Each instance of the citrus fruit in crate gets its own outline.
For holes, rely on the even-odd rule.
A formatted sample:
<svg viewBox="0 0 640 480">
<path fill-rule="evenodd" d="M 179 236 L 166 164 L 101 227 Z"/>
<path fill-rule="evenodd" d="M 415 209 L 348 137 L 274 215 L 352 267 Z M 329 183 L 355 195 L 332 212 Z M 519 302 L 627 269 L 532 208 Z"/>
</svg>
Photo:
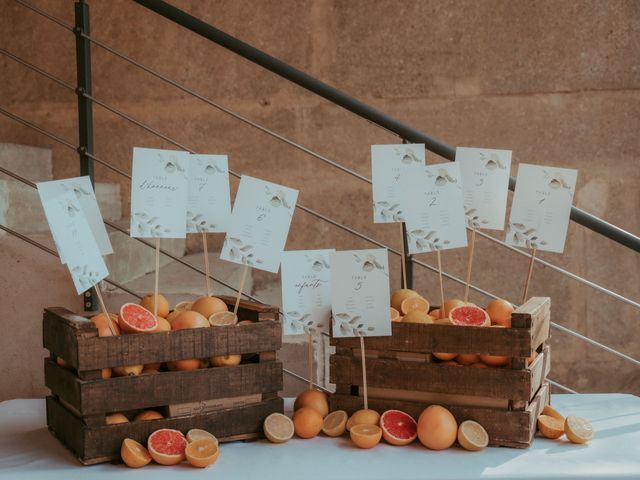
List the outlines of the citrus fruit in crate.
<svg viewBox="0 0 640 480">
<path fill-rule="evenodd" d="M 365 449 L 373 448 L 375 446 L 380 442 L 382 435 L 382 431 L 380 427 L 376 425 L 359 424 L 354 426 L 350 430 L 350 437 L 353 443 L 360 448 Z"/>
<path fill-rule="evenodd" d="M 184 451 L 187 460 L 192 467 L 204 468 L 215 463 L 219 456 L 220 452 L 218 442 L 210 439 L 199 439 L 187 444 L 187 445 Z"/>
<path fill-rule="evenodd" d="M 463 300 L 457 299 L 453 298 L 455 299 L 449 299 L 445 300 L 444 305 L 444 312 L 443 317 L 447 317 L 448 318 L 451 311 L 452 310 L 457 307 L 461 306 L 465 306 L 466 304 Z"/>
<path fill-rule="evenodd" d="M 438 359 L 442 361 L 449 361 L 454 359 L 458 355 L 455 353 L 451 353 L 435 352 L 431 354 L 436 357 Z"/>
<path fill-rule="evenodd" d="M 461 353 L 456 356 L 455 361 L 458 363 L 462 365 L 471 365 L 475 363 L 479 362 L 479 355 L 475 354 Z"/>
<path fill-rule="evenodd" d="M 171 323 L 172 330 L 177 330 L 193 328 L 205 328 L 209 327 L 209 322 L 204 316 L 197 312 L 188 310 L 180 312 L 173 320 Z"/>
<path fill-rule="evenodd" d="M 488 446 L 489 438 L 485 429 L 477 422 L 470 420 L 466 420 L 459 425 L 457 436 L 458 443 L 465 449 L 471 451 L 478 451 L 483 449 Z"/>
<path fill-rule="evenodd" d="M 123 423 L 128 423 L 129 421 L 127 417 L 124 414 L 120 413 L 113 413 L 105 416 L 105 421 L 106 425 L 111 425 Z"/>
<path fill-rule="evenodd" d="M 237 315 L 232 312 L 226 311 L 214 313 L 208 317 L 209 324 L 212 326 L 229 326 L 238 324 L 238 319 Z"/>
<path fill-rule="evenodd" d="M 417 436 L 417 423 L 411 416 L 404 412 L 397 410 L 387 410 L 380 416 L 380 426 L 382 430 L 382 435 L 385 441 L 393 445 L 406 445 L 414 441 Z"/>
<path fill-rule="evenodd" d="M 295 412 L 293 419 L 295 434 L 301 438 L 311 438 L 317 436 L 321 430 L 323 425 L 323 417 L 316 410 L 309 407 L 302 407 Z"/>
<path fill-rule="evenodd" d="M 449 366 L 456 366 L 460 367 L 465 365 L 463 365 L 454 360 L 450 360 L 452 361 L 447 361 L 440 363 L 440 365 Z"/>
<path fill-rule="evenodd" d="M 155 462 L 164 465 L 173 465 L 179 463 L 185 459 L 185 449 L 187 445 L 187 441 L 185 437 L 180 431 L 171 429 L 160 429 L 152 433 L 147 440 L 147 447 L 151 456 Z"/>
<path fill-rule="evenodd" d="M 117 376 L 136 376 L 141 374 L 144 368 L 144 365 L 140 364 L 139 365 L 135 365 L 115 367 L 112 368 L 113 374 Z"/>
<path fill-rule="evenodd" d="M 429 309 L 429 302 L 422 297 L 418 296 L 411 296 L 402 301 L 400 311 L 401 315 L 405 315 L 412 311 L 416 310 L 428 313 Z"/>
<path fill-rule="evenodd" d="M 298 395 L 294 403 L 294 411 L 304 407 L 314 408 L 323 418 L 329 413 L 329 405 L 327 395 L 323 392 L 313 389 L 307 389 Z"/>
<path fill-rule="evenodd" d="M 186 437 L 188 442 L 190 443 L 197 440 L 205 439 L 209 439 L 214 441 L 218 444 L 218 439 L 214 435 L 207 431 L 202 429 L 192 429 L 187 432 Z"/>
<path fill-rule="evenodd" d="M 322 432 L 326 435 L 330 437 L 337 437 L 343 435 L 346 430 L 346 424 L 348 420 L 348 415 L 346 411 L 342 410 L 337 410 L 330 413 L 324 418 Z"/>
<path fill-rule="evenodd" d="M 114 336 L 110 328 L 106 315 L 101 313 L 90 318 L 93 323 L 97 327 L 99 337 L 108 336 Z M 120 335 L 120 328 L 117 319 L 117 315 L 113 314 L 109 314 L 110 320 L 116 335 Z"/>
<path fill-rule="evenodd" d="M 276 412 L 267 416 L 263 423 L 263 430 L 266 437 L 271 443 L 284 443 L 291 439 L 294 433 L 294 423 L 290 418 L 283 414 Z"/>
<path fill-rule="evenodd" d="M 181 301 L 176 304 L 174 308 L 174 312 L 175 311 L 193 310 L 192 309 L 193 302 L 189 301 Z"/>
<path fill-rule="evenodd" d="M 152 332 L 158 327 L 158 321 L 151 312 L 142 306 L 132 303 L 126 303 L 120 308 L 119 319 L 119 325 L 122 332 L 127 333 L 143 333 Z"/>
<path fill-rule="evenodd" d="M 481 362 L 477 362 L 470 365 L 470 367 L 475 368 L 485 369 L 489 368 L 487 364 Z"/>
<path fill-rule="evenodd" d="M 158 318 L 157 316 L 158 325 L 154 332 L 169 331 L 172 329 L 171 324 L 169 321 L 164 318 L 159 316 Z"/>
<path fill-rule="evenodd" d="M 154 410 L 146 410 L 139 413 L 134 417 L 132 421 L 135 422 L 152 420 L 165 418 L 164 417 L 164 416 L 158 412 Z"/>
<path fill-rule="evenodd" d="M 171 371 L 192 371 L 200 368 L 200 359 L 184 359 L 182 360 L 171 361 L 167 362 L 167 368 Z"/>
<path fill-rule="evenodd" d="M 347 420 L 346 429 L 348 432 L 353 426 L 361 424 L 374 425 L 379 425 L 380 415 L 377 411 L 370 409 L 362 409 L 353 413 L 351 417 Z"/>
<path fill-rule="evenodd" d="M 546 415 L 539 415 L 537 422 L 537 426 L 541 434 L 545 437 L 551 439 L 556 439 L 561 437 L 564 433 L 564 423 L 562 420 Z"/>
<path fill-rule="evenodd" d="M 399 311 L 392 307 L 390 307 L 390 318 L 392 322 L 398 322 L 402 320 L 402 318 Z"/>
<path fill-rule="evenodd" d="M 162 317 L 166 317 L 169 313 L 169 304 L 166 298 L 162 294 L 158 294 L 157 299 L 157 315 Z M 151 312 L 155 311 L 154 310 L 155 295 L 152 293 L 147 293 L 141 300 L 139 304 Z"/>
<path fill-rule="evenodd" d="M 238 354 L 234 354 L 230 355 L 214 356 L 210 358 L 211 365 L 214 367 L 233 366 L 239 365 L 242 360 L 242 355 Z"/>
<path fill-rule="evenodd" d="M 464 305 L 453 308 L 449 314 L 449 319 L 452 324 L 462 326 L 489 326 L 491 322 L 488 314 L 480 307 Z"/>
<path fill-rule="evenodd" d="M 419 310 L 413 310 L 403 316 L 402 321 L 404 323 L 414 323 L 429 324 L 433 323 L 433 319 L 427 312 Z"/>
<path fill-rule="evenodd" d="M 444 407 L 437 405 L 431 405 L 422 412 L 417 423 L 417 431 L 420 442 L 426 447 L 433 450 L 441 450 L 451 447 L 457 438 L 458 426 L 454 416 Z"/>
<path fill-rule="evenodd" d="M 129 438 L 125 438 L 122 443 L 120 452 L 122 459 L 126 465 L 132 468 L 140 468 L 150 463 L 152 459 L 147 449 L 135 440 Z"/>
<path fill-rule="evenodd" d="M 190 310 L 195 311 L 199 313 L 208 319 L 212 314 L 220 312 L 224 312 L 228 311 L 228 307 L 226 303 L 217 297 L 204 296 L 197 299 L 191 306 Z"/>
<path fill-rule="evenodd" d="M 414 296 L 421 297 L 416 291 L 409 289 L 400 289 L 393 292 L 390 298 L 390 303 L 393 308 L 400 312 L 401 312 L 401 305 L 403 301 L 407 298 Z"/>
<path fill-rule="evenodd" d="M 513 305 L 506 301 L 501 299 L 496 299 L 488 304 L 486 310 L 490 318 L 492 324 L 497 325 L 501 325 L 507 328 L 511 328 L 511 319 L 514 309 Z"/>
<path fill-rule="evenodd" d="M 580 444 L 586 443 L 594 437 L 594 432 L 593 428 L 589 422 L 583 418 L 572 415 L 568 415 L 564 423 L 564 432 L 569 440 L 573 443 Z"/>
</svg>

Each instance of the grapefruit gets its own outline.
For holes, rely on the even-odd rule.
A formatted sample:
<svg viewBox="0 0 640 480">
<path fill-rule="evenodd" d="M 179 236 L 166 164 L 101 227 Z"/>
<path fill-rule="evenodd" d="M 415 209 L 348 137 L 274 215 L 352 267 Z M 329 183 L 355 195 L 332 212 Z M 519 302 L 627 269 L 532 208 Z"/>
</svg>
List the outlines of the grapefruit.
<svg viewBox="0 0 640 480">
<path fill-rule="evenodd" d="M 457 355 L 456 353 L 452 353 L 434 352 L 433 355 L 434 356 L 438 359 L 442 361 L 449 361 L 454 359 Z"/>
<path fill-rule="evenodd" d="M 449 314 L 449 319 L 452 324 L 462 326 L 489 326 L 491 322 L 488 314 L 480 308 L 475 306 L 464 305 L 453 308 Z"/>
<path fill-rule="evenodd" d="M 413 310 L 408 313 L 402 317 L 402 323 L 412 323 L 431 324 L 433 323 L 433 319 L 426 311 L 418 310 Z"/>
<path fill-rule="evenodd" d="M 564 423 L 562 420 L 546 415 L 540 415 L 537 422 L 537 426 L 541 434 L 545 437 L 551 439 L 556 439 L 560 437 L 564 434 Z"/>
<path fill-rule="evenodd" d="M 147 447 L 153 460 L 162 465 L 173 465 L 179 463 L 185 459 L 185 450 L 187 445 L 187 441 L 185 437 L 180 431 L 171 429 L 160 429 L 152 433 L 147 440 Z"/>
<path fill-rule="evenodd" d="M 193 310 L 192 309 L 193 302 L 189 301 L 181 301 L 176 304 L 174 308 L 174 312 L 175 311 Z"/>
<path fill-rule="evenodd" d="M 194 311 L 199 313 L 208 319 L 212 315 L 215 313 L 228 311 L 228 307 L 226 303 L 222 300 L 216 297 L 203 296 L 196 300 L 192 305 L 190 310 Z"/>
<path fill-rule="evenodd" d="M 457 366 L 459 367 L 464 366 L 454 360 L 449 361 L 441 362 L 440 365 L 453 366 Z"/>
<path fill-rule="evenodd" d="M 187 445 L 184 451 L 187 460 L 192 467 L 204 468 L 215 463 L 219 456 L 220 452 L 218 442 L 210 439 L 202 439 L 191 442 Z"/>
<path fill-rule="evenodd" d="M 438 308 L 430 311 L 429 314 L 431 316 L 435 319 L 439 319 L 440 317 L 440 311 L 442 311 Z"/>
<path fill-rule="evenodd" d="M 125 438 L 122 443 L 121 448 L 121 458 L 128 467 L 133 468 L 139 468 L 147 465 L 152 459 L 147 449 L 135 440 L 129 438 Z"/>
<path fill-rule="evenodd" d="M 485 369 L 490 368 L 486 364 L 481 362 L 477 362 L 470 365 L 470 367 L 475 368 Z"/>
<path fill-rule="evenodd" d="M 497 299 L 490 302 L 487 306 L 486 310 L 490 318 L 492 324 L 497 325 L 501 325 L 507 328 L 511 328 L 511 318 L 514 308 L 512 304 L 502 299 Z"/>
<path fill-rule="evenodd" d="M 448 317 L 451 311 L 452 310 L 457 307 L 466 305 L 464 301 L 459 299 L 449 299 L 445 300 L 444 305 L 444 313 L 443 317 Z"/>
<path fill-rule="evenodd" d="M 353 426 L 350 430 L 350 437 L 353 443 L 358 447 L 364 449 L 372 448 L 380 442 L 382 435 L 382 430 L 379 426 L 375 425 L 360 424 Z"/>
<path fill-rule="evenodd" d="M 196 359 L 187 359 L 183 360 L 180 360 L 167 362 L 167 366 L 170 371 L 190 371 L 198 369 L 200 365 L 200 360 Z"/>
<path fill-rule="evenodd" d="M 164 318 L 168 315 L 170 310 L 168 301 L 162 294 L 158 294 L 157 299 L 157 310 L 156 315 Z M 151 312 L 154 312 L 154 308 L 155 300 L 156 296 L 152 293 L 148 293 L 140 300 L 140 305 Z"/>
<path fill-rule="evenodd" d="M 119 321 L 119 325 L 122 332 L 127 333 L 140 333 L 153 332 L 158 326 L 158 321 L 151 312 L 142 306 L 132 303 L 126 303 L 120 308 Z"/>
<path fill-rule="evenodd" d="M 187 432 L 186 437 L 188 442 L 190 443 L 197 440 L 205 439 L 209 439 L 214 441 L 218 444 L 218 441 L 216 437 L 208 431 L 200 429 L 192 429 Z"/>
<path fill-rule="evenodd" d="M 236 325 L 238 321 L 237 315 L 232 312 L 226 311 L 222 311 L 224 312 L 220 312 L 214 313 L 207 318 L 211 326 L 227 326 Z"/>
<path fill-rule="evenodd" d="M 485 429 L 477 422 L 470 420 L 466 420 L 459 425 L 457 436 L 458 443 L 465 449 L 469 451 L 478 451 L 483 449 L 488 446 L 489 438 Z"/>
<path fill-rule="evenodd" d="M 323 425 L 323 416 L 315 410 L 309 407 L 303 407 L 295 412 L 293 419 L 295 433 L 298 437 L 306 439 L 317 436 L 321 430 Z"/>
<path fill-rule="evenodd" d="M 403 301 L 407 298 L 414 296 L 421 297 L 416 291 L 409 289 L 400 289 L 393 292 L 390 299 L 391 308 L 392 307 L 400 312 L 401 310 L 401 305 Z"/>
<path fill-rule="evenodd" d="M 172 320 L 171 325 L 172 330 L 177 330 L 193 328 L 204 328 L 209 327 L 209 323 L 205 317 L 199 313 L 194 311 L 186 310 L 187 311 L 182 311 Z"/>
<path fill-rule="evenodd" d="M 405 315 L 412 311 L 416 310 L 421 311 L 427 313 L 429 312 L 429 302 L 425 299 L 421 297 L 417 296 L 411 296 L 402 301 L 400 311 L 404 315 Z"/>
<path fill-rule="evenodd" d="M 124 414 L 120 413 L 114 413 L 105 416 L 105 421 L 106 425 L 111 425 L 123 423 L 128 423 L 129 421 L 127 417 Z"/>
<path fill-rule="evenodd" d="M 330 437 L 336 437 L 340 436 L 345 433 L 346 428 L 346 424 L 348 419 L 348 415 L 346 411 L 342 410 L 337 410 L 332 412 L 325 417 L 323 423 L 322 432 L 326 435 Z"/>
<path fill-rule="evenodd" d="M 116 376 L 135 376 L 140 375 L 144 368 L 144 365 L 140 364 L 140 365 L 123 366 L 117 367 L 112 367 L 113 374 Z"/>
<path fill-rule="evenodd" d="M 294 422 L 288 417 L 281 413 L 275 412 L 266 417 L 263 424 L 263 430 L 267 439 L 273 443 L 284 443 L 291 439 L 294 433 Z"/>
<path fill-rule="evenodd" d="M 139 413 L 134 417 L 132 421 L 135 422 L 152 420 L 165 418 L 163 416 L 163 415 L 158 412 L 154 410 L 146 410 Z"/>
<path fill-rule="evenodd" d="M 417 436 L 417 423 L 412 417 L 404 412 L 397 410 L 387 410 L 380 418 L 380 426 L 382 430 L 382 435 L 385 441 L 393 445 L 406 445 L 414 441 Z"/>
<path fill-rule="evenodd" d="M 104 314 L 101 313 L 90 318 L 95 325 L 98 331 L 99 337 L 108 336 L 114 336 L 109 326 L 109 322 Z M 114 314 L 109 314 L 109 318 L 110 320 L 116 335 L 120 335 L 120 330 L 119 326 L 117 322 L 117 316 Z"/>
<path fill-rule="evenodd" d="M 594 434 L 593 428 L 589 422 L 583 418 L 572 415 L 569 415 L 564 422 L 564 432 L 569 440 L 573 443 L 580 444 L 586 443 L 593 438 Z"/>
<path fill-rule="evenodd" d="M 455 441 L 457 437 L 458 427 L 456 420 L 449 410 L 439 405 L 431 405 L 422 412 L 418 420 L 417 429 L 418 438 L 423 445 L 428 448 L 434 450 L 440 450 L 449 448 Z"/>
<path fill-rule="evenodd" d="M 183 310 L 174 310 L 168 314 L 166 318 L 167 321 L 171 324 Z"/>
<path fill-rule="evenodd" d="M 211 365 L 214 367 L 233 366 L 239 365 L 242 360 L 242 355 L 238 354 L 232 354 L 230 355 L 214 356 L 210 358 Z"/>
<path fill-rule="evenodd" d="M 307 389 L 298 395 L 294 403 L 294 412 L 301 408 L 306 407 L 312 408 L 317 411 L 323 418 L 326 417 L 329 411 L 329 407 L 327 395 L 323 392 L 313 389 Z"/>
<path fill-rule="evenodd" d="M 158 325 L 154 332 L 170 331 L 172 329 L 171 327 L 171 323 L 164 318 L 159 316 L 157 317 L 158 323 Z"/>
<path fill-rule="evenodd" d="M 471 365 L 475 363 L 479 362 L 479 355 L 475 354 L 468 354 L 464 353 L 466 354 L 458 354 L 456 357 L 456 362 L 462 365 Z"/>
<path fill-rule="evenodd" d="M 349 431 L 353 426 L 361 424 L 374 425 L 379 425 L 380 414 L 374 410 L 370 409 L 362 409 L 353 413 L 347 422 L 346 426 L 346 430 Z"/>
</svg>

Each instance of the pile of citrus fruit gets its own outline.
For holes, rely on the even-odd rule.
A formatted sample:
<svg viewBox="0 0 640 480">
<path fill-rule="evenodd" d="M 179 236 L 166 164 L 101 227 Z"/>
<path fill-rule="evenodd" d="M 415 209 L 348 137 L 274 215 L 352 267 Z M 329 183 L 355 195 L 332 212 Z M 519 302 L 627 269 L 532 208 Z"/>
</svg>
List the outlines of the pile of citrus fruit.
<svg viewBox="0 0 640 480">
<path fill-rule="evenodd" d="M 279 413 L 274 413 L 266 418 L 263 425 L 265 436 L 273 443 L 284 443 L 295 435 L 303 439 L 312 438 L 322 433 L 329 437 L 339 437 L 347 433 L 355 446 L 365 449 L 373 448 L 383 439 L 389 444 L 399 446 L 408 445 L 417 439 L 426 447 L 433 450 L 449 449 L 456 441 L 466 450 L 479 451 L 488 445 L 488 435 L 484 428 L 476 422 L 468 420 L 458 425 L 452 413 L 442 406 L 431 405 L 423 411 L 417 421 L 408 414 L 399 410 L 387 410 L 381 414 L 371 409 L 362 409 L 355 412 L 350 416 L 342 409 L 330 413 L 326 394 L 316 390 L 306 390 L 299 395 L 295 401 L 293 419 Z"/>
<path fill-rule="evenodd" d="M 138 468 L 148 465 L 152 460 L 161 465 L 177 465 L 186 459 L 192 467 L 204 468 L 215 463 L 220 453 L 218 441 L 211 433 L 200 429 L 193 429 L 187 432 L 186 437 L 182 432 L 172 429 L 158 429 L 147 438 L 147 448 L 135 440 L 128 438 L 124 439 L 121 446 L 121 457 L 125 464 L 132 468 Z"/>
<path fill-rule="evenodd" d="M 541 435 L 550 439 L 559 439 L 564 434 L 571 443 L 582 444 L 586 443 L 594 437 L 594 431 L 590 423 L 586 420 L 578 416 L 570 415 L 565 418 L 563 415 L 549 405 L 546 405 L 543 410 L 537 421 L 537 428 Z"/>
</svg>

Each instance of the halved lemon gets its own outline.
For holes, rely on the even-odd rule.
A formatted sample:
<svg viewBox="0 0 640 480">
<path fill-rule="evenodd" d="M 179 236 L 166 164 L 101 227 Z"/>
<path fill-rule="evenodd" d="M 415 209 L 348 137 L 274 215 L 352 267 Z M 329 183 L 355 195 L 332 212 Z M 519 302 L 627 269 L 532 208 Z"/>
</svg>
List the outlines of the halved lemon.
<svg viewBox="0 0 640 480">
<path fill-rule="evenodd" d="M 478 451 L 483 449 L 488 446 L 489 438 L 487 432 L 479 423 L 471 420 L 466 420 L 459 425 L 457 436 L 458 443 L 465 449 L 471 451 Z"/>
<path fill-rule="evenodd" d="M 193 442 L 197 440 L 208 439 L 213 441 L 218 445 L 218 441 L 216 437 L 208 431 L 200 429 L 192 429 L 187 432 L 186 437 L 189 443 Z"/>
<path fill-rule="evenodd" d="M 322 430 L 324 434 L 330 437 L 336 437 L 340 436 L 345 433 L 346 428 L 346 424 L 348 419 L 348 415 L 346 411 L 342 410 L 338 410 L 328 414 L 324 419 L 323 424 Z"/>
<path fill-rule="evenodd" d="M 294 426 L 293 422 L 290 418 L 283 414 L 277 412 L 268 415 L 263 424 L 263 428 L 265 435 L 270 442 L 275 443 L 284 443 L 291 439 L 294 433 Z"/>
<path fill-rule="evenodd" d="M 211 326 L 228 326 L 237 324 L 238 320 L 237 315 L 230 311 L 225 311 L 221 312 L 218 312 L 211 315 L 208 320 Z"/>
<path fill-rule="evenodd" d="M 594 431 L 592 426 L 588 421 L 583 418 L 572 415 L 569 415 L 564 422 L 564 432 L 569 440 L 574 443 L 581 444 L 586 443 L 594 437 Z"/>
</svg>

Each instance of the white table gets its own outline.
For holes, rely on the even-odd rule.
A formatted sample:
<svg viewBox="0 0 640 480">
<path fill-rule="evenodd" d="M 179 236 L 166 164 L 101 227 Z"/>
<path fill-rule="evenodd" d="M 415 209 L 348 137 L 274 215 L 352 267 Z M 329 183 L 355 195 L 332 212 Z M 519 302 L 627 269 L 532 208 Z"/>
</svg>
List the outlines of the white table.
<svg viewBox="0 0 640 480">
<path fill-rule="evenodd" d="M 273 479 L 330 480 L 335 479 L 366 480 L 423 479 L 551 479 L 640 478 L 640 398 L 632 395 L 612 394 L 589 394 L 585 395 L 553 395 L 552 404 L 564 414 L 575 414 L 591 420 L 597 437 L 586 446 L 537 438 L 530 449 L 489 448 L 477 453 L 467 452 L 456 447 L 440 452 L 428 451 L 417 442 L 407 447 L 395 447 L 382 443 L 371 450 L 360 450 L 354 447 L 347 438 L 333 439 L 321 436 L 310 440 L 293 439 L 286 444 L 276 445 L 263 441 L 248 443 L 239 442 L 222 445 L 220 458 L 216 464 L 204 470 L 190 468 L 187 463 L 172 468 L 153 464 L 138 470 L 130 469 L 123 465 L 104 464 L 87 467 L 80 464 L 48 431 L 46 425 L 44 400 L 13 400 L 0 403 L 0 480 L 104 479 L 111 480 L 140 479 L 167 480 L 190 479 L 260 480 Z"/>
</svg>

